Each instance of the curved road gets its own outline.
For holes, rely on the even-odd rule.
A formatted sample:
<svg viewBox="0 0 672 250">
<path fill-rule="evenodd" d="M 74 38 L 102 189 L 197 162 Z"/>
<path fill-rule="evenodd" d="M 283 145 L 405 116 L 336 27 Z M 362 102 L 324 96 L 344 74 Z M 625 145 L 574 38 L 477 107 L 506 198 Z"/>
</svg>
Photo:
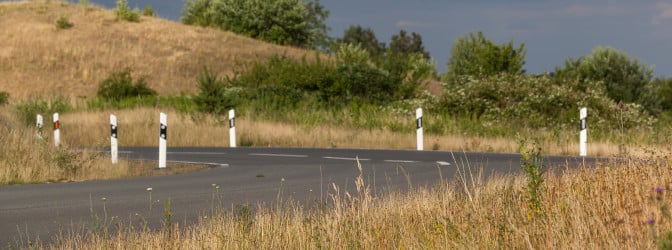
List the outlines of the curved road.
<svg viewBox="0 0 672 250">
<path fill-rule="evenodd" d="M 251 148 L 168 148 L 168 167 L 175 162 L 185 162 L 211 165 L 207 170 L 181 175 L 159 176 L 113 180 L 27 185 L 0 186 L 0 248 L 38 238 L 47 241 L 60 232 L 82 231 L 90 225 L 113 224 L 119 222 L 137 225 L 145 221 L 152 227 L 161 226 L 165 201 L 170 199 L 174 222 L 182 224 L 195 222 L 200 216 L 207 216 L 215 206 L 230 210 L 238 204 L 276 203 L 280 193 L 283 200 L 290 198 L 308 205 L 327 200 L 328 194 L 333 193 L 332 183 L 339 185 L 342 194 L 346 189 L 353 193 L 355 179 L 359 174 L 356 163 L 356 157 L 362 163 L 365 181 L 375 193 L 435 184 L 441 179 L 453 180 L 458 172 L 482 170 L 484 178 L 497 174 L 520 172 L 520 154 L 460 153 L 432 151 L 417 151 L 345 149 Z M 154 160 L 158 158 L 158 149 L 146 147 L 120 148 L 120 158 Z M 581 165 L 585 160 L 594 163 L 597 159 L 568 157 L 545 157 L 546 166 L 571 167 Z M 219 189 L 214 188 L 212 184 L 219 185 Z M 150 186 L 152 203 L 150 208 Z"/>
</svg>

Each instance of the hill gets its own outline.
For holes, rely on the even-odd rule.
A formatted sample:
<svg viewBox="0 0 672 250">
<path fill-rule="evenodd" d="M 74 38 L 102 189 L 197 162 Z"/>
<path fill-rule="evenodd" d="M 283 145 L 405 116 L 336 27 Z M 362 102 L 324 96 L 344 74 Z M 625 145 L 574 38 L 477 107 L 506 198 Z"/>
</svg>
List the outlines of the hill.
<svg viewBox="0 0 672 250">
<path fill-rule="evenodd" d="M 214 29 L 189 26 L 159 18 L 142 16 L 139 24 L 118 20 L 113 11 L 94 6 L 85 6 L 59 1 L 33 1 L 23 2 L 0 3 L 0 79 L 0 91 L 8 92 L 14 101 L 42 95 L 62 95 L 72 97 L 93 96 L 97 90 L 99 82 L 111 73 L 130 66 L 134 77 L 145 76 L 150 87 L 162 94 L 193 93 L 196 89 L 196 77 L 206 65 L 220 74 L 232 75 L 237 65 L 265 59 L 277 54 L 282 54 L 298 59 L 306 55 L 313 56 L 311 51 L 271 44 Z M 64 17 L 74 25 L 68 29 L 58 29 L 55 24 L 60 17 Z"/>
</svg>

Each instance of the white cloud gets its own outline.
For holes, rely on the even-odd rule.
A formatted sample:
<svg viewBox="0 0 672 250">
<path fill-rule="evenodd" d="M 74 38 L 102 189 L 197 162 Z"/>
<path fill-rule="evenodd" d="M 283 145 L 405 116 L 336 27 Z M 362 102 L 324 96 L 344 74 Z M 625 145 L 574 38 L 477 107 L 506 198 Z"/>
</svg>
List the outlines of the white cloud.
<svg viewBox="0 0 672 250">
<path fill-rule="evenodd" d="M 661 25 L 667 22 L 672 21 L 672 3 L 665 3 L 661 2 L 656 4 L 656 10 L 658 10 L 658 13 L 654 16 L 652 20 L 652 24 L 657 25 Z"/>
</svg>

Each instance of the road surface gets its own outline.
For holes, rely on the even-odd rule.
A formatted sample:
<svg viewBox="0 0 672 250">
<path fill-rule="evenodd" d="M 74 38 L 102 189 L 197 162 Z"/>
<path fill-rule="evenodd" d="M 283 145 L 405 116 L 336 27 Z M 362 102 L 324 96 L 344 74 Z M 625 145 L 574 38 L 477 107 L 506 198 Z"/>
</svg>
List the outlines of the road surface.
<svg viewBox="0 0 672 250">
<path fill-rule="evenodd" d="M 205 170 L 186 174 L 85 182 L 0 186 L 0 248 L 38 238 L 43 241 L 48 241 L 60 232 L 84 231 L 88 226 L 114 223 L 120 221 L 127 225 L 145 222 L 154 227 L 160 227 L 165 202 L 169 199 L 173 213 L 173 221 L 182 225 L 192 223 L 202 216 L 207 216 L 214 207 L 230 209 L 239 204 L 249 204 L 253 207 L 261 203 L 276 204 L 279 192 L 283 200 L 291 199 L 308 204 L 327 201 L 329 192 L 333 192 L 332 182 L 340 187 L 341 191 L 354 189 L 354 181 L 359 174 L 356 159 L 362 164 L 365 181 L 375 193 L 404 190 L 410 187 L 435 185 L 439 180 L 454 180 L 458 171 L 482 171 L 484 179 L 493 175 L 520 172 L 520 154 L 468 153 L 457 152 L 349 149 L 250 148 L 169 148 L 167 157 L 169 169 L 174 162 L 207 164 L 211 167 Z M 120 158 L 157 160 L 158 148 L 144 147 L 120 148 Z M 588 160 L 592 164 L 596 160 L 572 157 L 545 157 L 546 166 L 575 167 Z"/>
</svg>

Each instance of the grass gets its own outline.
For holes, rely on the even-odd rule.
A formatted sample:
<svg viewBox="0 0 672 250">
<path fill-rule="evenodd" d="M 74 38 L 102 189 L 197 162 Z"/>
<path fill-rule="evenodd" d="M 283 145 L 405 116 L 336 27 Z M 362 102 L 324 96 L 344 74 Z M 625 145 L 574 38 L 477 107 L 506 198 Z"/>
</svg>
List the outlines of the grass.
<svg viewBox="0 0 672 250">
<path fill-rule="evenodd" d="M 441 182 L 431 187 L 418 187 L 404 193 L 372 194 L 361 176 L 356 179 L 356 193 L 348 193 L 333 185 L 327 203 L 303 204 L 290 201 L 271 206 L 219 208 L 209 218 L 188 226 L 172 223 L 158 231 L 134 228 L 119 222 L 112 233 L 93 231 L 56 236 L 54 245 L 38 245 L 33 247 L 65 249 L 132 248 L 183 248 L 187 249 L 238 248 L 274 249 L 281 248 L 365 248 L 460 248 L 478 249 L 507 248 L 652 248 L 666 242 L 660 237 L 671 232 L 670 204 L 672 176 L 668 154 L 658 157 L 649 153 L 669 147 L 670 137 L 662 129 L 618 132 L 590 131 L 589 154 L 593 156 L 634 155 L 647 157 L 589 168 L 544 172 L 542 181 L 535 182 L 533 200 L 526 176 L 506 176 L 474 181 L 464 171 L 452 181 Z M 144 15 L 138 24 L 118 21 L 113 12 L 84 4 L 79 6 L 58 1 L 33 1 L 14 3 L 0 3 L 0 62 L 0 93 L 9 93 L 12 104 L 47 94 L 61 93 L 74 103 L 85 102 L 88 106 L 61 115 L 63 148 L 52 147 L 45 129 L 45 140 L 36 139 L 34 130 L 24 126 L 7 106 L 0 109 L 0 184 L 87 180 L 151 174 L 154 163 L 122 161 L 113 167 L 106 156 L 95 152 L 68 151 L 68 145 L 105 146 L 109 144 L 109 113 L 115 113 L 119 117 L 120 146 L 156 146 L 158 134 L 158 112 L 169 114 L 169 146 L 228 146 L 228 117 L 197 114 L 179 98 L 164 97 L 120 104 L 116 108 L 89 98 L 96 93 L 98 83 L 111 72 L 131 67 L 138 76 L 145 76 L 150 86 L 164 96 L 189 95 L 195 93 L 197 86 L 195 79 L 204 65 L 230 77 L 237 65 L 282 54 L 298 59 L 311 52 L 268 44 L 217 30 L 187 26 Z M 400 113 L 384 114 L 378 110 L 354 111 L 350 109 L 319 111 L 304 109 L 287 113 L 268 110 L 241 109 L 236 123 L 239 145 L 266 147 L 318 147 L 415 149 L 413 114 Z M 574 130 L 535 130 L 477 121 L 435 118 L 427 111 L 425 140 L 426 150 L 517 152 L 519 138 L 536 138 L 545 154 L 578 155 L 578 136 Z M 61 16 L 75 25 L 64 32 L 53 26 Z M 629 144 L 627 155 L 619 144 Z M 472 166 L 458 166 L 463 170 Z"/>
<path fill-rule="evenodd" d="M 122 159 L 118 164 L 112 165 L 109 156 L 100 152 L 83 152 L 71 150 L 65 141 L 60 148 L 55 148 L 50 141 L 50 125 L 45 126 L 43 134 L 44 139 L 38 139 L 37 130 L 24 127 L 19 120 L 11 114 L 7 107 L 2 107 L 0 111 L 0 160 L 0 185 L 7 184 L 16 184 L 73 181 L 121 178 L 136 176 L 157 175 L 156 171 L 151 170 L 157 167 L 155 162 L 130 161 Z M 205 167 L 197 166 L 178 164 L 170 166 L 169 171 L 160 174 L 173 174 L 199 170 Z"/>
<path fill-rule="evenodd" d="M 57 237 L 54 245 L 40 247 L 63 249 L 81 248 L 204 249 L 316 249 L 320 248 L 337 249 L 351 248 L 362 249 L 488 249 L 508 248 L 519 249 L 591 249 L 620 248 L 651 249 L 666 241 L 659 237 L 669 232 L 672 227 L 669 205 L 672 194 L 672 174 L 669 159 L 653 157 L 650 161 L 632 160 L 618 163 L 614 162 L 593 168 L 563 169 L 545 172 L 539 202 L 544 212 L 530 217 L 525 176 L 502 176 L 484 180 L 477 177 L 471 182 L 469 172 L 462 172 L 451 181 L 442 182 L 430 187 L 419 187 L 405 193 L 372 194 L 362 175 L 355 179 L 357 192 L 347 193 L 336 186 L 331 187 L 327 204 L 301 204 L 291 201 L 272 206 L 220 208 L 208 218 L 187 226 L 174 223 L 170 227 L 155 231 L 139 229 L 118 224 L 115 231 L 108 234 L 92 232 Z M 474 168 L 468 166 L 457 166 L 462 169 Z"/>
<path fill-rule="evenodd" d="M 289 113 L 282 121 L 264 116 L 255 119 L 251 113 L 237 112 L 236 125 L 238 145 L 261 147 L 299 147 L 344 148 L 415 149 L 414 116 L 392 115 L 376 115 L 382 117 L 380 123 L 389 122 L 405 129 L 397 129 L 386 126 L 366 128 L 356 127 L 357 121 L 348 120 L 351 116 L 346 113 L 331 115 L 312 112 L 302 118 L 294 117 Z M 136 108 L 116 111 L 85 111 L 68 113 L 61 115 L 62 124 L 61 137 L 64 143 L 74 145 L 109 146 L 109 114 L 114 113 L 119 118 L 119 146 L 156 146 L 158 142 L 158 113 L 163 112 L 168 113 L 168 146 L 213 146 L 228 147 L 229 138 L 228 127 L 228 117 L 195 113 L 185 113 L 167 108 Z M 448 121 L 456 132 L 441 134 L 425 132 L 425 150 L 477 151 L 484 152 L 518 152 L 518 141 L 523 138 L 537 138 L 545 153 L 559 155 L 578 155 L 578 131 L 554 131 L 517 129 L 518 136 L 504 135 L 498 136 L 463 134 L 459 132 L 464 125 L 457 121 Z M 605 140 L 590 139 L 589 156 L 608 156 L 621 155 L 618 137 L 612 136 Z M 640 144 L 634 143 L 630 144 L 628 155 L 641 155 L 648 146 L 658 144 L 646 141 L 647 133 L 634 131 L 628 134 L 630 140 L 645 140 Z M 335 116 L 346 117 L 333 120 Z"/>
<path fill-rule="evenodd" d="M 284 54 L 297 60 L 308 54 L 315 53 L 304 50 L 273 45 L 214 29 L 189 26 L 151 16 L 143 16 L 139 24 L 117 20 L 113 10 L 107 10 L 91 5 L 84 6 L 58 1 L 0 2 L 0 40 L 3 44 L 0 48 L 0 76 L 0 91 L 8 92 L 16 102 L 35 96 L 60 93 L 72 99 L 85 96 L 94 96 L 99 82 L 111 73 L 130 67 L 134 70 L 134 75 L 146 77 L 149 87 L 158 90 L 160 95 L 174 95 L 182 93 L 193 93 L 197 90 L 196 77 L 205 65 L 221 75 L 232 75 L 238 65 L 265 59 L 277 54 Z M 63 16 L 67 16 L 69 22 L 76 25 L 64 32 L 53 25 Z"/>
</svg>

